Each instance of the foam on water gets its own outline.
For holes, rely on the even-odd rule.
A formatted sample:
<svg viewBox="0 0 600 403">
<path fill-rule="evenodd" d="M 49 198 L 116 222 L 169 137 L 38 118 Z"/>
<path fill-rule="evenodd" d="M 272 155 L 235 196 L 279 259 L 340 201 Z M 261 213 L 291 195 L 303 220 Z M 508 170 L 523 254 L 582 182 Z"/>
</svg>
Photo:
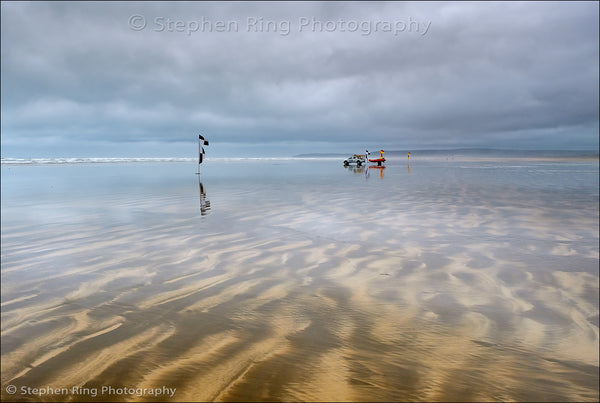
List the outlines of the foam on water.
<svg viewBox="0 0 600 403">
<path fill-rule="evenodd" d="M 61 158 L 9 158 L 1 158 L 1 164 L 12 165 L 39 165 L 50 164 L 54 165 L 63 164 L 97 164 L 120 163 L 175 163 L 179 162 L 186 163 L 192 163 L 197 161 L 197 158 L 181 157 L 155 158 L 157 157 L 83 157 Z M 339 158 L 331 157 L 316 158 L 306 157 L 207 157 L 206 161 L 222 162 L 237 161 L 280 161 L 303 160 L 339 160 Z"/>
<path fill-rule="evenodd" d="M 1 158 L 1 164 L 26 165 L 31 164 L 35 165 L 46 164 L 78 164 L 101 163 L 137 163 L 142 162 L 153 163 L 166 162 L 170 163 L 175 162 L 192 162 L 198 160 L 194 158 L 149 158 L 141 157 L 137 158 L 127 157 L 114 157 L 110 158 L 104 157 L 87 157 L 83 158 Z"/>
</svg>

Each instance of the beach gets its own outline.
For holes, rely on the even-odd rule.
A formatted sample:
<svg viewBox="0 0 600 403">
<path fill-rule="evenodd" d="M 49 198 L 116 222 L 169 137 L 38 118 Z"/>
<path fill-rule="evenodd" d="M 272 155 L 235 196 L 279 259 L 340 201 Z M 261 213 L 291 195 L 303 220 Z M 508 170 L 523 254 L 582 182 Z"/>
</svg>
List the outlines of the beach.
<svg viewBox="0 0 600 403">
<path fill-rule="evenodd" d="M 346 167 L 336 158 L 209 159 L 199 168 L 191 161 L 62 161 L 58 163 L 3 163 L 1 225 L 2 401 L 599 401 L 599 225 L 598 160 L 418 157 L 409 158 L 391 158 L 384 168 Z"/>
</svg>

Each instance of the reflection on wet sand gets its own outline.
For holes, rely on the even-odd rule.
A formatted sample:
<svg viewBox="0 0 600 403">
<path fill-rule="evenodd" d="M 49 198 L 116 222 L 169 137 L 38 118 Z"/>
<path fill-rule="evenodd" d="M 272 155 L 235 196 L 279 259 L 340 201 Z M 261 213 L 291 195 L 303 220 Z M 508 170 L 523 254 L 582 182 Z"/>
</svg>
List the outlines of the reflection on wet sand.
<svg viewBox="0 0 600 403">
<path fill-rule="evenodd" d="M 2 341 L 2 399 L 28 401 L 72 399 L 78 401 L 167 400 L 163 397 L 105 395 L 34 396 L 8 395 L 5 386 L 68 388 L 132 387 L 137 388 L 176 388 L 175 401 L 598 401 L 598 283 L 597 215 L 575 209 L 560 212 L 542 199 L 517 201 L 517 195 L 505 192 L 492 199 L 482 190 L 464 188 L 459 191 L 399 199 L 381 198 L 362 208 L 350 197 L 341 197 L 313 209 L 292 208 L 271 195 L 244 188 L 243 198 L 215 204 L 227 214 L 217 216 L 214 208 L 201 227 L 187 216 L 169 215 L 169 219 L 100 228 L 96 224 L 31 226 L 25 223 L 3 224 Z M 318 191 L 297 195 L 309 206 L 321 197 Z M 249 198 L 260 201 L 251 212 L 242 208 Z M 182 205 L 169 201 L 163 211 L 177 211 Z M 200 181 L 201 208 L 205 193 Z M 384 213 L 395 219 L 382 220 Z"/>
<path fill-rule="evenodd" d="M 205 189 L 202 182 L 200 180 L 200 176 L 198 176 L 199 189 L 200 205 L 201 215 L 207 215 L 209 210 L 210 210 L 210 202 L 207 198 Z"/>
<path fill-rule="evenodd" d="M 363 165 L 359 166 L 353 165 L 347 165 L 349 166 L 344 166 L 345 169 L 356 174 L 364 174 L 365 172 L 365 166 Z"/>
<path fill-rule="evenodd" d="M 378 171 L 380 179 L 384 179 L 385 175 L 385 166 L 370 165 L 366 167 L 364 166 L 354 166 L 350 165 L 348 166 L 344 166 L 345 169 L 354 173 L 355 174 L 364 174 L 367 179 L 370 177 L 371 170 Z M 409 170 L 410 173 L 410 167 Z"/>
<path fill-rule="evenodd" d="M 381 179 L 384 179 L 385 175 L 385 171 L 386 167 L 385 166 L 381 166 L 371 165 L 367 171 L 367 177 L 371 176 L 369 175 L 371 170 L 378 171 Z"/>
</svg>

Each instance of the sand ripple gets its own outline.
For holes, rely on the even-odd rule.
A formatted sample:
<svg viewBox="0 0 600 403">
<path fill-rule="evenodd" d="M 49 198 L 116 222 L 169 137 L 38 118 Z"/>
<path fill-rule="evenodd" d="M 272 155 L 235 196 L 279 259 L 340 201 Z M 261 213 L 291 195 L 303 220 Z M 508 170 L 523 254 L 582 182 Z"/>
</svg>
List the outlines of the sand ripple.
<svg viewBox="0 0 600 403">
<path fill-rule="evenodd" d="M 359 206 L 346 195 L 320 200 L 326 187 L 302 194 L 295 185 L 281 190 L 283 199 L 261 197 L 262 188 L 207 189 L 212 201 L 211 213 L 201 219 L 180 213 L 185 199 L 161 199 L 162 213 L 130 222 L 114 219 L 109 227 L 91 219 L 84 224 L 35 226 L 4 220 L 2 232 L 2 397 L 26 401 L 55 400 L 99 401 L 94 396 L 8 396 L 5 385 L 63 388 L 84 387 L 177 388 L 172 401 L 543 401 L 598 401 L 598 210 L 578 209 L 540 199 L 526 200 L 505 192 L 492 197 L 478 188 L 449 189 L 441 182 L 435 199 L 417 191 L 404 198 L 384 197 Z M 161 400 L 165 397 L 103 395 L 101 400 Z M 384 195 L 391 190 L 381 181 L 371 185 Z M 246 210 L 248 199 L 262 202 Z M 127 210 L 140 209 L 134 202 Z"/>
</svg>

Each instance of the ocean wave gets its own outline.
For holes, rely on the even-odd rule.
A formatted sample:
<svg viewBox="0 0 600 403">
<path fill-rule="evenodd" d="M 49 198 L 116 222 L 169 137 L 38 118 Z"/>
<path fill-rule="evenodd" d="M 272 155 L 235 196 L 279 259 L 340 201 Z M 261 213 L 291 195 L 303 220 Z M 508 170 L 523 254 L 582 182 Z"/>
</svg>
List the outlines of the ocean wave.
<svg viewBox="0 0 600 403">
<path fill-rule="evenodd" d="M 114 157 L 110 158 L 102 157 L 93 157 L 88 158 L 3 158 L 0 160 L 1 164 L 22 165 L 64 164 L 74 164 L 107 163 L 140 163 L 149 162 L 153 163 L 160 162 L 193 162 L 198 160 L 195 158 L 147 158 L 141 157 L 137 158 L 125 157 Z"/>
<path fill-rule="evenodd" d="M 143 157 L 134 158 L 130 157 L 90 157 L 88 158 L 3 158 L 0 160 L 2 165 L 37 165 L 80 164 L 94 164 L 117 163 L 193 163 L 198 161 L 197 158 L 177 158 L 171 157 L 167 158 Z M 266 161 L 285 161 L 308 160 L 338 160 L 339 158 L 328 157 L 324 158 L 298 157 L 214 157 L 210 158 L 206 158 L 206 161 L 223 162 Z"/>
</svg>

